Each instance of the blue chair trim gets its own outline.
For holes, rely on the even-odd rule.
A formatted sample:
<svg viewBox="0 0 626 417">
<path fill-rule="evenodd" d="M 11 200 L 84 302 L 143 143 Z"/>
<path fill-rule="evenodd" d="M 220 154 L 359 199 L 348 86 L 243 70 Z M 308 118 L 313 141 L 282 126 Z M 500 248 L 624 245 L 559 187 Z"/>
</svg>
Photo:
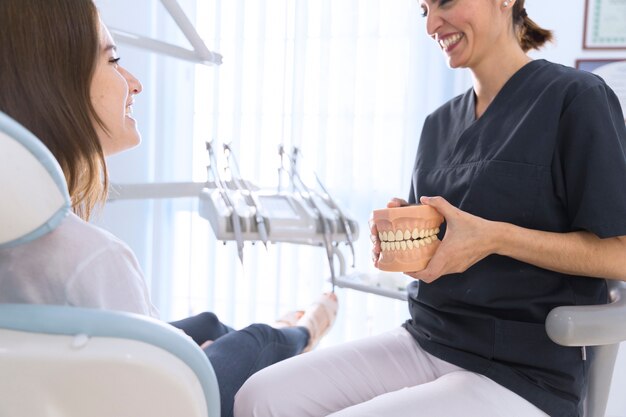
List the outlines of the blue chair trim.
<svg viewBox="0 0 626 417">
<path fill-rule="evenodd" d="M 19 238 L 3 244 L 0 244 L 0 249 L 10 248 L 16 246 L 33 241 L 55 229 L 70 213 L 70 209 L 68 206 L 64 206 L 56 212 L 48 221 L 29 233 L 24 235 Z"/>
</svg>

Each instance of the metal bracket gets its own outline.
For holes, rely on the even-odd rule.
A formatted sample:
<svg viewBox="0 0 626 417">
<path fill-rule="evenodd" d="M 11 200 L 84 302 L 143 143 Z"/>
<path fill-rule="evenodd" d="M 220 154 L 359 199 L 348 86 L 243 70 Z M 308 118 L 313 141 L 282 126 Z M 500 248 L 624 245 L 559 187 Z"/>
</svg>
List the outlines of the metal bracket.
<svg viewBox="0 0 626 417">
<path fill-rule="evenodd" d="M 210 51 L 201 38 L 193 25 L 180 6 L 177 0 L 161 0 L 161 2 L 192 46 L 192 50 L 141 35 L 130 33 L 126 31 L 114 28 L 109 29 L 114 38 L 119 42 L 169 56 L 205 65 L 221 65 L 223 56 L 218 53 Z"/>
</svg>

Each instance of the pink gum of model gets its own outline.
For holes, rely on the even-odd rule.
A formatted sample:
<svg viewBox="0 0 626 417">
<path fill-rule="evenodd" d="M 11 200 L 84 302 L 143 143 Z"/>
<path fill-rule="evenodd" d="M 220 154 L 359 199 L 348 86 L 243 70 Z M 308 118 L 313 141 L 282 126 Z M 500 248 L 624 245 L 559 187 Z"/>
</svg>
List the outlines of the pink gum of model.
<svg viewBox="0 0 626 417">
<path fill-rule="evenodd" d="M 445 220 L 434 208 L 424 205 L 415 205 L 393 208 L 381 209 L 373 211 L 372 219 L 377 229 L 378 236 L 381 246 L 381 251 L 378 264 L 379 270 L 397 272 L 413 272 L 423 270 L 427 265 L 440 243 L 437 237 L 440 225 Z"/>
</svg>

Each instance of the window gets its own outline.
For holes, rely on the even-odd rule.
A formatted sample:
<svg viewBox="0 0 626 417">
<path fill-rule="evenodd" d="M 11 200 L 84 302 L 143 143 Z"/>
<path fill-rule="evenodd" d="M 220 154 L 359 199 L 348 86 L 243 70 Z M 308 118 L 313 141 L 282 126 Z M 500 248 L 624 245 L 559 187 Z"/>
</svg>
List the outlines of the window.
<svg viewBox="0 0 626 417">
<path fill-rule="evenodd" d="M 204 67 L 146 55 L 147 90 L 155 88 L 148 101 L 139 98 L 136 108 L 144 104 L 150 107 L 150 122 L 139 122 L 149 130 L 139 166 L 145 166 L 146 181 L 206 180 L 205 140 L 213 139 L 216 144 L 231 143 L 244 176 L 261 187 L 277 186 L 278 145 L 301 148 L 305 167 L 316 172 L 326 187 L 350 214 L 360 221 L 360 237 L 356 245 L 356 270 L 372 272 L 367 221 L 372 210 L 384 206 L 390 197 L 407 197 L 412 166 L 424 117 L 449 98 L 469 87 L 467 74 L 448 70 L 435 43 L 425 36 L 417 2 L 398 0 L 234 1 L 206 0 L 185 4 L 207 46 L 225 56 L 221 67 Z M 243 266 L 239 262 L 234 243 L 217 243 L 208 222 L 198 216 L 195 199 L 128 203 L 132 208 L 119 209 L 113 220 L 107 208 L 104 224 L 134 247 L 150 279 L 154 298 L 165 319 L 174 319 L 208 309 L 216 312 L 224 321 L 238 328 L 254 321 L 271 322 L 286 310 L 304 307 L 328 287 L 329 269 L 323 249 L 283 244 L 268 247 L 246 243 Z M 397 327 L 408 317 L 407 306 L 402 302 L 341 288 L 339 320 L 328 342 L 351 339 Z M 127 217 L 124 227 L 116 226 L 123 213 L 133 209 L 140 225 L 135 232 Z M 114 177 L 114 167 L 133 165 L 128 159 L 110 167 L 114 180 L 121 182 L 132 173 Z M 161 28 L 157 12 L 155 28 Z M 351 262 L 349 251 L 343 250 L 347 260 Z"/>
</svg>

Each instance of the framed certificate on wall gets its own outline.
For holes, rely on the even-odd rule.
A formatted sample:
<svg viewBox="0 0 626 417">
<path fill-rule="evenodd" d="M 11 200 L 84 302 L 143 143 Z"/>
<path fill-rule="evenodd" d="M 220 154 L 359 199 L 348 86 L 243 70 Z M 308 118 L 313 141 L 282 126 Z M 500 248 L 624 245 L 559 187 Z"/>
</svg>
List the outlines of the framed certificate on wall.
<svg viewBox="0 0 626 417">
<path fill-rule="evenodd" d="M 621 49 L 626 50 L 626 1 L 622 0 L 585 0 L 585 13 L 583 43 L 583 49 Z"/>
</svg>

